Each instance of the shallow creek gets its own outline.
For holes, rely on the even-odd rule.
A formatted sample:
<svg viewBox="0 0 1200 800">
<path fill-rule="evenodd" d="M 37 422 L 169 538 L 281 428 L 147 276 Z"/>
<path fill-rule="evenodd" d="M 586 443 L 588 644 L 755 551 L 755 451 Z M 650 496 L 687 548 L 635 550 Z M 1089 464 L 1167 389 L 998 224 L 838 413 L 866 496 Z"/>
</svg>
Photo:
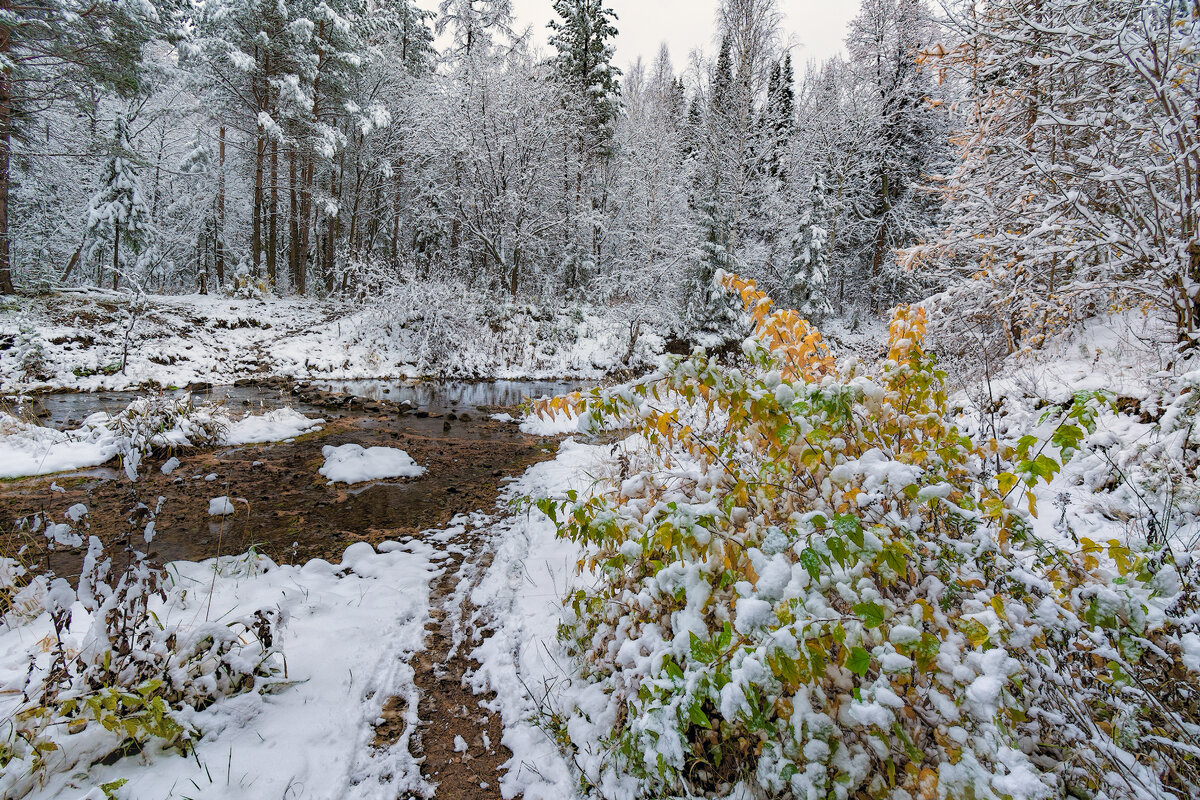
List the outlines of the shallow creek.
<svg viewBox="0 0 1200 800">
<path fill-rule="evenodd" d="M 197 560 L 254 548 L 280 562 L 301 562 L 317 556 L 336 562 L 349 543 L 402 538 L 444 525 L 458 513 L 492 509 L 503 481 L 555 452 L 555 441 L 522 434 L 514 424 L 490 418 L 526 398 L 577 389 L 573 383 L 506 381 L 483 383 L 447 382 L 401 383 L 354 381 L 311 385 L 303 389 L 261 385 L 218 387 L 191 395 L 224 404 L 234 411 L 261 412 L 284 406 L 328 420 L 320 431 L 286 442 L 235 447 L 185 449 L 174 454 L 182 463 L 169 477 L 158 469 L 169 453 L 147 460 L 137 483 L 130 483 L 114 465 L 46 476 L 0 482 L 0 553 L 13 553 L 27 538 L 14 528 L 14 520 L 44 511 L 58 522 L 69 506 L 81 502 L 89 508 L 90 533 L 99 536 L 111 553 L 130 540 L 159 564 L 176 559 Z M 322 446 L 350 443 L 403 448 L 428 471 L 421 478 L 329 485 L 319 473 Z M 138 393 L 109 393 L 40 395 L 41 425 L 72 429 L 88 414 L 122 410 Z M 130 511 L 141 501 L 152 507 L 160 496 L 165 498 L 151 545 L 143 547 L 139 527 L 131 540 Z M 56 550 L 36 559 L 63 577 L 76 576 L 83 550 Z M 232 517 L 209 517 L 208 499 L 223 495 L 239 499 Z"/>
</svg>

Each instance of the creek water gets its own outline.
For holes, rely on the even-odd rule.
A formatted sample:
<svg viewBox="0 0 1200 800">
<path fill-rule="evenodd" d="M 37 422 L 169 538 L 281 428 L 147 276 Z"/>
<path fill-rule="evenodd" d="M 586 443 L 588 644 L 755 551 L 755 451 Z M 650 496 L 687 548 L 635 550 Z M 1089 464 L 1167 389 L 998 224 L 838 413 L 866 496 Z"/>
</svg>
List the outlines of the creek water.
<svg viewBox="0 0 1200 800">
<path fill-rule="evenodd" d="M 67 578 L 78 573 L 83 549 L 44 549 L 44 543 L 22 530 L 16 521 L 40 513 L 60 522 L 68 507 L 80 502 L 89 508 L 89 534 L 99 536 L 108 549 L 135 546 L 157 563 L 242 553 L 252 546 L 280 562 L 301 562 L 318 556 L 336 562 L 344 548 L 355 541 L 380 542 L 443 526 L 458 514 L 493 510 L 505 480 L 555 452 L 556 441 L 522 434 L 514 424 L 490 416 L 529 398 L 571 391 L 583 384 L 566 382 L 500 381 L 486 383 L 349 381 L 311 385 L 295 397 L 291 389 L 265 385 L 228 386 L 190 392 L 194 399 L 220 403 L 235 411 L 260 412 L 286 406 L 327 421 L 321 431 L 292 441 L 248 446 L 186 449 L 173 453 L 182 463 L 169 477 L 158 469 L 170 454 L 162 453 L 146 462 L 136 483 L 111 466 L 0 482 L 0 556 L 25 548 L 25 559 Z M 402 448 L 428 470 L 421 478 L 331 485 L 317 472 L 323 462 L 322 446 L 348 443 Z M 95 411 L 118 412 L 139 394 L 135 392 L 82 393 L 37 396 L 41 424 L 69 430 Z M 153 540 L 147 544 L 127 519 L 140 501 L 152 507 L 163 497 Z M 224 495 L 236 499 L 234 516 L 208 517 L 208 499 Z"/>
</svg>

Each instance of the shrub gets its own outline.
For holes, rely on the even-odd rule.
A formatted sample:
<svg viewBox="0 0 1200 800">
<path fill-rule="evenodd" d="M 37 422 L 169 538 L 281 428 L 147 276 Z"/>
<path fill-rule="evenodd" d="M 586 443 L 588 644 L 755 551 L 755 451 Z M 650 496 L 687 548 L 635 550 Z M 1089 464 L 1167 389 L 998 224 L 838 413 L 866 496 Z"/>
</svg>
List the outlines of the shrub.
<svg viewBox="0 0 1200 800">
<path fill-rule="evenodd" d="M 0 721 L 0 796 L 21 796 L 48 770 L 62 771 L 116 754 L 135 753 L 150 746 L 188 753 L 200 734 L 188 722 L 191 712 L 203 709 L 222 698 L 259 688 L 279 671 L 280 656 L 276 648 L 277 612 L 261 610 L 237 619 L 185 625 L 169 624 L 159 617 L 163 607 L 176 600 L 183 590 L 171 585 L 140 553 L 128 550 L 125 567 L 116 577 L 97 537 L 91 536 L 77 590 L 53 575 L 30 577 L 12 563 L 0 564 L 0 594 L 13 598 L 5 614 L 5 624 L 28 624 L 30 600 L 38 600 L 51 628 L 43 655 L 32 655 L 21 701 L 11 716 Z M 69 646 L 74 603 L 80 603 L 92 622 L 80 647 Z M 130 519 L 151 536 L 155 513 L 139 504 Z M 53 535 L 62 524 L 32 525 L 28 527 Z M 76 523 L 86 525 L 86 520 L 76 513 Z"/>
<path fill-rule="evenodd" d="M 31 326 L 22 324 L 14 341 L 14 356 L 17 360 L 19 373 L 27 380 L 43 379 L 47 377 L 46 373 L 49 366 L 46 350 L 46 344 L 43 338 L 37 330 Z"/>
<path fill-rule="evenodd" d="M 836 364 L 816 331 L 794 311 L 779 310 L 749 281 L 722 276 L 756 321 L 756 333 L 744 343 L 745 369 L 732 368 L 696 352 L 631 385 L 547 401 L 540 412 L 574 411 L 592 429 L 621 427 L 632 434 L 614 471 L 590 493 L 538 501 L 563 536 L 583 545 L 597 588 L 571 592 L 561 633 L 585 678 L 604 688 L 611 725 L 601 759 L 585 763 L 584 780 L 600 791 L 622 772 L 634 775 L 641 796 L 730 794 L 743 782 L 780 797 L 1178 797 L 1200 793 L 1200 752 L 1189 744 L 1200 730 L 1200 640 L 1196 613 L 1200 573 L 1190 556 L 1161 546 L 1139 552 L 1116 540 L 1064 550 L 1031 534 L 1038 485 L 1049 482 L 1086 439 L 1104 399 L 1084 393 L 1017 439 L 971 439 L 953 415 L 937 360 L 923 349 L 925 318 L 922 309 L 901 307 L 891 322 L 886 358 L 873 368 L 855 359 Z M 592 707 L 553 732 L 573 752 L 590 746 Z"/>
<path fill-rule="evenodd" d="M 207 403 L 196 404 L 190 396 L 175 398 L 159 394 L 136 398 L 127 407 L 107 421 L 106 428 L 120 435 L 120 453 L 126 473 L 131 480 L 135 480 L 143 456 L 180 447 L 208 446 L 220 443 L 228 428 L 228 418 L 218 412 L 218 407 Z"/>
</svg>

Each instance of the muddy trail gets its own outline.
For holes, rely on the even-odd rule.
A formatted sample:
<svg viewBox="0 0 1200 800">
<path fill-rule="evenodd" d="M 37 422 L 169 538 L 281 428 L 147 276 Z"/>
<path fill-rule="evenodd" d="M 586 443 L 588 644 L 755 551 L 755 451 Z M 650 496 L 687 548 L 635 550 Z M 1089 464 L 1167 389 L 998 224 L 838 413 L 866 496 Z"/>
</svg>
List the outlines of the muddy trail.
<svg viewBox="0 0 1200 800">
<path fill-rule="evenodd" d="M 486 519 L 495 512 L 504 483 L 557 451 L 558 441 L 522 434 L 515 424 L 490 418 L 501 407 L 430 403 L 431 408 L 322 391 L 263 405 L 287 404 L 326 421 L 322 429 L 287 442 L 160 453 L 144 462 L 138 482 L 130 483 L 117 465 L 0 482 L 0 554 L 14 553 L 27 545 L 23 560 L 74 581 L 80 571 L 84 548 L 46 550 L 44 539 L 21 529 L 14 521 L 40 512 L 58 522 L 68 507 L 80 502 L 89 508 L 87 533 L 98 536 L 114 556 L 133 544 L 159 565 L 174 560 L 199 560 L 254 549 L 281 563 L 302 563 L 316 557 L 337 563 L 350 543 L 426 539 L 442 553 L 440 576 L 432 582 L 425 649 L 412 655 L 421 724 L 410 739 L 412 753 L 422 763 L 422 776 L 445 798 L 500 798 L 500 767 L 512 754 L 501 746 L 502 720 L 482 707 L 491 698 L 473 694 L 463 681 L 474 665 L 468 653 L 487 631 L 475 629 L 468 591 L 491 560 Z M 322 446 L 348 444 L 402 448 L 428 471 L 419 478 L 330 485 L 317 471 L 323 463 Z M 400 697 L 391 699 L 375 729 L 373 747 L 384 750 L 404 733 L 405 709 Z M 130 512 L 141 502 L 153 507 L 162 498 L 153 541 L 144 546 L 140 527 L 129 524 Z M 68 427 L 78 415 L 70 400 L 48 398 L 46 418 Z M 223 494 L 234 500 L 235 515 L 210 518 L 208 500 Z M 173 454 L 181 464 L 168 476 L 158 468 Z M 461 524 L 468 514 L 475 524 Z"/>
<path fill-rule="evenodd" d="M 435 797 L 486 800 L 503 798 L 499 785 L 503 765 L 513 754 L 500 743 L 503 733 L 501 717 L 485 707 L 495 694 L 475 695 L 466 682 L 474 663 L 466 653 L 487 634 L 474 626 L 469 591 L 491 559 L 485 539 L 486 528 L 467 525 L 459 532 L 444 539 L 446 560 L 442 562 L 443 572 L 431 588 L 431 613 L 426 628 L 426 647 L 410 659 L 419 696 L 420 727 L 410 739 L 410 753 L 420 762 L 423 780 L 438 787 Z M 383 751 L 404 734 L 405 700 L 394 696 L 385 703 L 382 722 L 376 726 L 372 747 Z M 417 795 L 402 795 L 403 800 L 417 800 Z"/>
</svg>

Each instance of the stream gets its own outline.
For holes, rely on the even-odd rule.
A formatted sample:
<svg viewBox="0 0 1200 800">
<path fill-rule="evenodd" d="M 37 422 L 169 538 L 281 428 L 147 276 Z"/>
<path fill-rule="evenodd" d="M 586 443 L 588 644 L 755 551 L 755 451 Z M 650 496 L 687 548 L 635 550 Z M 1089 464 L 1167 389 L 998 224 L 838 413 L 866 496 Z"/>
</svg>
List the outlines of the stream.
<svg viewBox="0 0 1200 800">
<path fill-rule="evenodd" d="M 530 381 L 460 382 L 419 382 L 341 381 L 296 387 L 252 384 L 189 392 L 193 397 L 256 413 L 286 406 L 327 421 L 321 430 L 284 443 L 187 449 L 174 453 L 182 464 L 168 477 L 158 469 L 170 453 L 146 459 L 137 482 L 131 484 L 114 464 L 72 472 L 0 482 L 0 554 L 14 553 L 26 544 L 25 561 L 35 554 L 37 566 L 72 580 L 79 572 L 83 548 L 44 550 L 44 542 L 19 529 L 14 521 L 42 511 L 58 522 L 68 507 L 80 502 L 89 508 L 89 534 L 99 536 L 111 553 L 127 544 L 143 549 L 155 564 L 241 553 L 253 548 L 278 562 L 301 563 L 316 556 L 336 563 L 348 544 L 405 538 L 447 524 L 456 514 L 492 510 L 503 483 L 536 462 L 551 457 L 557 446 L 553 440 L 522 434 L 515 424 L 490 418 L 526 399 L 573 390 L 583 383 Z M 428 470 L 421 478 L 331 485 L 317 472 L 323 462 L 322 446 L 348 444 L 402 448 Z M 35 398 L 40 424 L 70 430 L 91 413 L 119 411 L 140 394 L 135 392 L 44 394 Z M 129 516 L 140 501 L 151 507 L 163 497 L 153 542 L 143 546 L 140 526 L 131 526 Z M 208 499 L 223 495 L 235 498 L 236 513 L 229 517 L 209 517 Z"/>
</svg>

